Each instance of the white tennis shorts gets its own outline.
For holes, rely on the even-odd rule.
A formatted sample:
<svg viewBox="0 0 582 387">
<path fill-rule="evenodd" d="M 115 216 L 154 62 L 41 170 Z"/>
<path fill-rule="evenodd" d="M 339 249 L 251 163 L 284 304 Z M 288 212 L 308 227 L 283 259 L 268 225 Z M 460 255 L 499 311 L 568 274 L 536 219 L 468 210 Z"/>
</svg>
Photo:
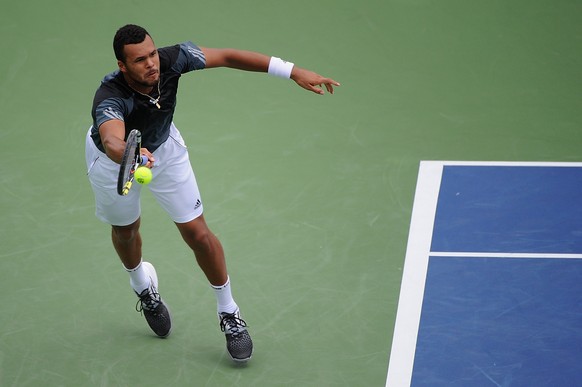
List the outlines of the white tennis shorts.
<svg viewBox="0 0 582 387">
<path fill-rule="evenodd" d="M 186 145 L 178 129 L 172 123 L 168 140 L 153 153 L 157 162 L 152 169 L 153 178 L 149 185 L 133 184 L 127 196 L 120 196 L 117 192 L 117 182 L 119 171 L 119 164 L 115 163 L 96 147 L 88 131 L 86 139 L 86 152 L 87 174 L 95 196 L 97 218 L 110 225 L 123 226 L 131 224 L 139 218 L 141 213 L 140 196 L 142 189 L 146 188 L 150 190 L 160 205 L 176 223 L 186 223 L 200 216 L 203 212 L 202 201 L 193 170 L 191 166 Z"/>
</svg>

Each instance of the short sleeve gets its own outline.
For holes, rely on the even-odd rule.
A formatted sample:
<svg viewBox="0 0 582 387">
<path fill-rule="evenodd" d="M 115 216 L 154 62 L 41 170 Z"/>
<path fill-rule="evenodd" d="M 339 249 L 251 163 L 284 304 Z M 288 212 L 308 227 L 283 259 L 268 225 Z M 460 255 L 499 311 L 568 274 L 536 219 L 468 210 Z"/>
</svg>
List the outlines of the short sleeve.
<svg viewBox="0 0 582 387">
<path fill-rule="evenodd" d="M 182 74 L 191 71 L 204 69 L 206 66 L 206 59 L 203 52 L 198 46 L 191 42 L 185 42 L 179 44 L 179 52 L 178 57 L 176 61 L 173 66 L 173 70 Z"/>
<path fill-rule="evenodd" d="M 119 120 L 124 121 L 124 113 L 127 109 L 126 105 L 122 99 L 118 98 L 108 98 L 103 101 L 96 107 L 95 112 L 95 123 L 97 127 L 98 127 L 105 122 L 111 120 Z"/>
</svg>

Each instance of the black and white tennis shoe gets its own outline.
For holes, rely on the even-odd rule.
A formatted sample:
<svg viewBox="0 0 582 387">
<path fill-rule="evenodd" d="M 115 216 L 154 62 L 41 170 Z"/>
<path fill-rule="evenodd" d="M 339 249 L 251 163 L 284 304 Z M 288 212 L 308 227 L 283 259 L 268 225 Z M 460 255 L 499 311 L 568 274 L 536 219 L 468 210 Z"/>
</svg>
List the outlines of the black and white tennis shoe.
<svg viewBox="0 0 582 387">
<path fill-rule="evenodd" d="M 218 315 L 220 323 L 220 330 L 225 333 L 227 350 L 231 358 L 236 362 L 246 362 L 251 358 L 253 350 L 253 344 L 249 333 L 248 332 L 246 323 L 240 316 L 240 310 L 238 309 L 233 313 L 227 313 L 223 312 Z"/>
<path fill-rule="evenodd" d="M 136 305 L 136 310 L 143 314 L 149 326 L 156 335 L 162 338 L 167 337 L 171 331 L 171 316 L 167 307 L 164 303 L 158 291 L 158 279 L 155 269 L 151 263 L 147 262 L 143 262 L 144 267 L 150 277 L 151 281 L 150 286 L 139 294 L 135 292 L 139 299 Z"/>
</svg>

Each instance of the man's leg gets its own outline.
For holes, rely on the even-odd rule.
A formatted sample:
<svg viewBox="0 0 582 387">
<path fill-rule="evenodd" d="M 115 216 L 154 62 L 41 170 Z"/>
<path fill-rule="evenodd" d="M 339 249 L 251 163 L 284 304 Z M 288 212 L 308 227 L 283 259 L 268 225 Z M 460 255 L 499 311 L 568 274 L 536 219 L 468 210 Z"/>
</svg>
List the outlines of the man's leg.
<svg viewBox="0 0 582 387">
<path fill-rule="evenodd" d="M 158 281 L 155 269 L 149 262 L 142 262 L 142 243 L 141 236 L 139 232 L 140 222 L 140 218 L 133 223 L 126 226 L 112 226 L 112 241 L 115 249 L 118 255 L 130 277 L 130 283 L 132 287 L 139 299 L 138 306 L 138 311 L 142 312 L 148 324 L 157 336 L 162 337 L 166 337 L 170 334 L 171 328 L 171 317 L 167 308 L 161 298 L 158 292 Z"/>
<path fill-rule="evenodd" d="M 217 308 L 221 330 L 225 333 L 228 351 L 232 359 L 239 362 L 245 362 L 251 358 L 253 349 L 252 340 L 246 328 L 246 322 L 241 318 L 239 309 L 232 296 L 225 260 L 224 252 L 221 244 L 217 237 L 211 232 L 206 223 L 204 217 L 202 215 L 189 222 L 176 224 L 184 240 L 193 251 L 196 257 L 197 262 L 215 291 L 217 302 Z"/>
<path fill-rule="evenodd" d="M 223 248 L 217 237 L 211 232 L 206 223 L 203 214 L 192 221 L 185 223 L 176 223 L 177 226 L 184 240 L 194 253 L 198 264 L 212 286 L 222 286 L 227 282 L 228 277 Z"/>
<path fill-rule="evenodd" d="M 113 245 L 120 259 L 127 270 L 135 269 L 140 264 L 142 257 L 142 243 L 141 236 L 139 232 L 140 222 L 140 217 L 133 223 L 126 226 L 112 226 L 112 239 Z"/>
</svg>

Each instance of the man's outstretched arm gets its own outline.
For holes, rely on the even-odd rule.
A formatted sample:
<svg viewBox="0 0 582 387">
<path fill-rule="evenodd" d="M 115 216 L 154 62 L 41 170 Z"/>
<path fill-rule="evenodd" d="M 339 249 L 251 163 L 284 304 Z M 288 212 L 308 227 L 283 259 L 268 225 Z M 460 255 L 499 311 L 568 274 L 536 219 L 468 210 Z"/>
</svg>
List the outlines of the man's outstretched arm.
<svg viewBox="0 0 582 387">
<path fill-rule="evenodd" d="M 206 68 L 227 67 L 247 71 L 264 72 L 283 77 L 293 79 L 300 87 L 318 94 L 324 94 L 323 85 L 329 93 L 333 94 L 334 90 L 334 86 L 340 86 L 340 83 L 330 78 L 324 77 L 312 71 L 295 66 L 293 63 L 284 61 L 278 58 L 269 56 L 256 52 L 234 49 L 225 49 L 201 47 L 206 59 Z"/>
</svg>

